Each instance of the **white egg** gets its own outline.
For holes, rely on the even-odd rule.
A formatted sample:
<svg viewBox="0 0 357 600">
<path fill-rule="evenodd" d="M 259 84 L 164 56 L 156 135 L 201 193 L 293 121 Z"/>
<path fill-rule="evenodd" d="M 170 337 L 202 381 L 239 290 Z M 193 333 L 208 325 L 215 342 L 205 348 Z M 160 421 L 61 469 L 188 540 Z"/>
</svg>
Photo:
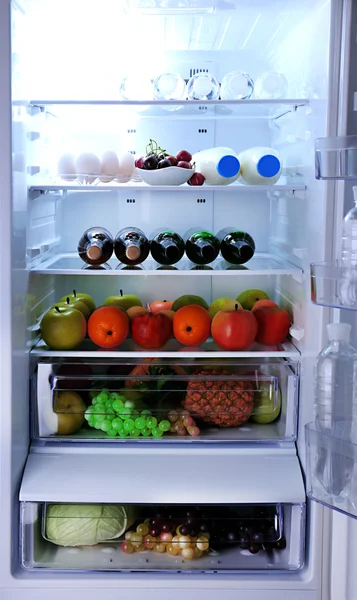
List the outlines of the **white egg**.
<svg viewBox="0 0 357 600">
<path fill-rule="evenodd" d="M 119 156 L 119 170 L 118 172 L 119 176 L 126 176 L 130 178 L 134 172 L 135 166 L 135 160 L 134 155 L 128 152 Z"/>
<path fill-rule="evenodd" d="M 58 173 L 61 178 L 67 181 L 72 181 L 76 179 L 76 171 L 75 158 L 73 154 L 69 153 L 65 153 L 59 158 L 58 165 Z"/>
<path fill-rule="evenodd" d="M 132 176 L 122 175 L 120 176 L 118 176 L 114 179 L 119 183 L 126 183 L 130 181 L 131 177 Z"/>
<path fill-rule="evenodd" d="M 112 151 L 107 151 L 103 154 L 102 158 L 100 174 L 101 174 L 100 179 L 101 182 L 110 182 L 118 174 L 119 168 L 119 160 L 116 153 Z"/>
<path fill-rule="evenodd" d="M 92 153 L 82 153 L 77 157 L 76 162 L 76 170 L 79 178 L 82 183 L 93 183 L 100 173 L 101 165 L 100 159 L 96 155 Z"/>
</svg>

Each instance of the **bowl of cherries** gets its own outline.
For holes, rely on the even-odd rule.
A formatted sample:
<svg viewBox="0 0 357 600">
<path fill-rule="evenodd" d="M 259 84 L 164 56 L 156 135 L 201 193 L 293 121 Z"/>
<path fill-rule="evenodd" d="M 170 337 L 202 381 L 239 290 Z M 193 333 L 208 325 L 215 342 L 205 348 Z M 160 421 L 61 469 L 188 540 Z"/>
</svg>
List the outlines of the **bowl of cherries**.
<svg viewBox="0 0 357 600">
<path fill-rule="evenodd" d="M 189 185 L 203 185 L 205 179 L 203 175 L 195 172 L 195 167 L 192 161 L 192 155 L 186 150 L 179 151 L 176 155 L 170 154 L 159 146 L 155 140 L 150 139 L 149 143 L 146 148 L 146 155 L 137 159 L 135 162 L 136 169 L 138 174 L 142 180 L 149 185 L 156 186 L 179 186 L 185 183 L 189 183 Z"/>
</svg>

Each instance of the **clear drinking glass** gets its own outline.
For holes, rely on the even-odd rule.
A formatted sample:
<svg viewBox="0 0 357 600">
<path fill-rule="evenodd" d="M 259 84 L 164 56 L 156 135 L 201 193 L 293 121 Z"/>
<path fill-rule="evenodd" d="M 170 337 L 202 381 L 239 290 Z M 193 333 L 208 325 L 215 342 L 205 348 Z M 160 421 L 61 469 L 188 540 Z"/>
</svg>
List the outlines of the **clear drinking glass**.
<svg viewBox="0 0 357 600">
<path fill-rule="evenodd" d="M 222 80 L 221 87 L 221 100 L 230 100 L 249 99 L 254 91 L 254 83 L 250 76 L 246 73 L 241 72 L 237 71 L 233 71 L 225 75 Z"/>
<path fill-rule="evenodd" d="M 255 85 L 254 89 L 256 98 L 261 99 L 273 99 L 286 98 L 288 91 L 288 84 L 287 80 L 283 74 L 273 71 L 269 71 L 261 74 L 257 77 L 255 81 Z"/>
<path fill-rule="evenodd" d="M 186 85 L 184 79 L 177 73 L 164 73 L 155 78 L 153 85 L 153 90 L 154 98 L 158 100 L 180 100 L 185 99 L 186 93 Z"/>
<path fill-rule="evenodd" d="M 217 80 L 214 76 L 207 72 L 202 72 L 194 75 L 190 78 L 187 84 L 187 95 L 190 100 L 214 100 L 218 98 L 220 90 L 220 86 Z"/>
</svg>

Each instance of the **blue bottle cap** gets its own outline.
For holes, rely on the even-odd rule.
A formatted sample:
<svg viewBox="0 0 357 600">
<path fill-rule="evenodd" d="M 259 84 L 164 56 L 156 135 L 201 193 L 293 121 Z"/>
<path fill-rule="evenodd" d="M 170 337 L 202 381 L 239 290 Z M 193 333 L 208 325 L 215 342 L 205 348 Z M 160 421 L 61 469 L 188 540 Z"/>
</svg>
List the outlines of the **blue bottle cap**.
<svg viewBox="0 0 357 600">
<path fill-rule="evenodd" d="M 239 172 L 240 168 L 240 163 L 237 157 L 233 155 L 224 155 L 218 162 L 217 167 L 217 171 L 220 176 L 228 178 L 236 176 Z"/>
<path fill-rule="evenodd" d="M 259 174 L 263 177 L 267 177 L 268 178 L 273 177 L 279 173 L 281 166 L 280 160 L 274 155 L 267 154 L 261 157 L 257 164 L 257 170 Z"/>
</svg>

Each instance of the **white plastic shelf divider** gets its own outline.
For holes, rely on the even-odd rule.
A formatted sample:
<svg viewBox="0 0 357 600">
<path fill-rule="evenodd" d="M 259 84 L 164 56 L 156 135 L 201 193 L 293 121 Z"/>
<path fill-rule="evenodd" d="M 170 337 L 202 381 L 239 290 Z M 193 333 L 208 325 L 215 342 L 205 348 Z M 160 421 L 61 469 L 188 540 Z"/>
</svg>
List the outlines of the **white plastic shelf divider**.
<svg viewBox="0 0 357 600">
<path fill-rule="evenodd" d="M 151 186 L 141 182 L 131 182 L 124 184 L 112 182 L 105 184 L 82 185 L 79 183 L 74 183 L 68 184 L 57 176 L 51 180 L 44 180 L 34 183 L 29 186 L 29 191 L 40 191 L 44 192 L 53 191 L 75 192 L 118 191 L 162 192 L 176 192 L 196 194 L 199 192 L 214 192 L 235 193 L 242 194 L 256 192 L 284 192 L 305 191 L 306 187 L 301 177 L 281 177 L 278 183 L 271 185 L 245 185 L 238 183 L 226 186 L 218 186 L 206 185 L 198 187 L 186 185 L 176 186 Z"/>
<path fill-rule="evenodd" d="M 125 268 L 125 265 L 120 264 L 117 259 L 112 258 L 108 261 L 109 269 L 100 269 L 82 268 L 87 265 L 79 258 L 77 253 L 57 254 L 47 260 L 32 267 L 31 272 L 39 274 L 67 275 L 124 276 L 180 276 L 223 276 L 246 277 L 260 275 L 291 275 L 300 278 L 303 272 L 300 268 L 295 266 L 284 259 L 268 254 L 258 253 L 245 265 L 238 266 L 230 265 L 221 258 L 217 259 L 206 268 L 198 268 L 185 258 L 172 267 L 162 267 L 150 258 L 136 268 Z"/>
<path fill-rule="evenodd" d="M 152 358 L 164 358 L 187 359 L 191 357 L 198 358 L 267 358 L 271 357 L 280 358 L 292 358 L 296 360 L 300 360 L 300 354 L 296 347 L 290 342 L 286 341 L 276 346 L 262 346 L 255 343 L 250 350 L 232 352 L 221 350 L 210 337 L 205 343 L 200 346 L 200 349 L 183 346 L 173 339 L 169 340 L 165 346 L 159 350 L 144 349 L 136 345 L 131 338 L 126 340 L 116 349 L 106 350 L 98 347 L 87 338 L 76 350 L 58 351 L 49 349 L 41 339 L 31 351 L 31 355 L 39 357 L 55 357 L 94 358 L 143 358 L 147 357 Z"/>
</svg>

